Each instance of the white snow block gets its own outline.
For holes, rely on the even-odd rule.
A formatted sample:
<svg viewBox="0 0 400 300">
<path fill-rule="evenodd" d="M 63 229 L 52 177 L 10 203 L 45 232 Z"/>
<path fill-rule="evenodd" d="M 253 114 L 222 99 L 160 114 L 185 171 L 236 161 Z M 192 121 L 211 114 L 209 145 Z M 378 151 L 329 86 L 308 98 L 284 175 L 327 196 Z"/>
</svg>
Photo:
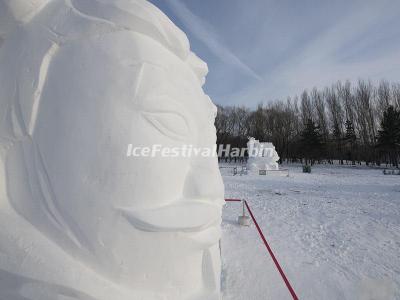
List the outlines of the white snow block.
<svg viewBox="0 0 400 300">
<path fill-rule="evenodd" d="M 213 148 L 216 141 L 214 123 L 216 108 L 202 89 L 208 66 L 191 52 L 186 35 L 153 5 L 143 0 L 0 0 L 0 272 L 0 298 L 53 300 L 62 298 L 107 300 L 158 299 L 220 299 L 220 253 L 219 248 L 221 213 L 224 191 L 216 157 L 166 157 L 126 156 L 128 144 L 138 147 L 151 147 L 156 144 L 165 147 L 179 147 L 185 144 Z"/>
<path fill-rule="evenodd" d="M 239 225 L 244 226 L 250 226 L 250 217 L 248 216 L 246 216 L 242 215 L 244 216 L 240 216 L 239 215 L 238 220 Z"/>
</svg>

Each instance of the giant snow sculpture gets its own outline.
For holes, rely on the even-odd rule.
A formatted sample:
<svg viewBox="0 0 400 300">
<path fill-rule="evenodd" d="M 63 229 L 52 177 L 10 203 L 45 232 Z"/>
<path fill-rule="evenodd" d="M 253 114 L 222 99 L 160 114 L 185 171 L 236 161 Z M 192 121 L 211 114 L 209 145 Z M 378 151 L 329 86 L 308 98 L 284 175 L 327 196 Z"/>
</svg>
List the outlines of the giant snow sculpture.
<svg viewBox="0 0 400 300">
<path fill-rule="evenodd" d="M 220 299 L 220 254 L 219 249 L 221 210 L 223 199 L 223 186 L 215 157 L 126 157 L 127 144 L 143 147 L 161 143 L 164 147 L 179 147 L 186 144 L 202 147 L 212 147 L 215 143 L 215 128 L 212 124 L 217 110 L 201 89 L 208 67 L 191 52 L 186 36 L 157 8 L 142 0 L 0 0 L 0 272 L 0 298 L 10 300 L 28 299 L 43 300 L 66 299 L 126 300 L 141 299 Z"/>
<path fill-rule="evenodd" d="M 248 154 L 249 156 L 247 164 L 249 170 L 257 172 L 260 170 L 279 170 L 279 164 L 278 166 L 279 156 L 277 152 L 276 153 L 275 146 L 271 143 L 265 142 L 261 142 L 251 137 L 247 144 Z"/>
</svg>

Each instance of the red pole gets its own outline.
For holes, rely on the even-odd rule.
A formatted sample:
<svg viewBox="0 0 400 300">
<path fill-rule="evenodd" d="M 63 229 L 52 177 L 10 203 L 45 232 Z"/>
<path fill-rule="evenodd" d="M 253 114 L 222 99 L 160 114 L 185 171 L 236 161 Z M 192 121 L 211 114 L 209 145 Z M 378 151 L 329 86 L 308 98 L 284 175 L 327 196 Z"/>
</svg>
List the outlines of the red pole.
<svg viewBox="0 0 400 300">
<path fill-rule="evenodd" d="M 244 202 L 249 213 L 258 231 L 260 236 L 264 243 L 272 259 L 287 287 L 294 300 L 298 300 L 298 298 L 290 283 L 284 273 L 267 241 L 252 212 L 246 200 L 244 200 Z"/>
</svg>

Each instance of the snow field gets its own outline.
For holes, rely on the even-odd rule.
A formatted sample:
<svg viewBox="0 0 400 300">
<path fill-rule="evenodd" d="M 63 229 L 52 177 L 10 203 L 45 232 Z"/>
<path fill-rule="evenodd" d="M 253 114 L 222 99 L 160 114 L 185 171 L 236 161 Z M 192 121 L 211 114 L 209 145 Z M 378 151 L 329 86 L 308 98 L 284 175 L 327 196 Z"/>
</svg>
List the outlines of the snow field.
<svg viewBox="0 0 400 300">
<path fill-rule="evenodd" d="M 272 249 L 300 299 L 400 299 L 400 176 L 385 176 L 380 169 L 356 168 L 348 166 L 314 166 L 311 174 L 303 174 L 300 166 L 289 165 L 291 177 L 287 178 L 278 174 L 237 176 L 232 176 L 230 169 L 221 169 L 224 179 L 227 198 L 245 198 L 249 203 Z M 240 227 L 237 223 L 237 217 L 241 211 L 241 203 L 227 203 L 224 209 L 222 246 L 224 299 L 292 299 L 288 291 L 259 237 L 254 224 L 249 228 Z"/>
</svg>

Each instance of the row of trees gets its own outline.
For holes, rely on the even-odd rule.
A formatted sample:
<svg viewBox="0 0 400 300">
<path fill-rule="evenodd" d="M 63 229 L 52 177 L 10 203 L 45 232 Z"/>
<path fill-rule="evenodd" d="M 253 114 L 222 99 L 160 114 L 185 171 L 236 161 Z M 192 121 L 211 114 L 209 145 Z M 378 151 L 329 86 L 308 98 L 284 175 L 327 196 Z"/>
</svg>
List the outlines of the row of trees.
<svg viewBox="0 0 400 300">
<path fill-rule="evenodd" d="M 282 160 L 289 162 L 304 160 L 311 163 L 324 160 L 331 162 L 337 159 L 340 163 L 349 162 L 355 164 L 364 161 L 368 164 L 391 164 L 397 167 L 398 163 L 400 143 L 400 84 L 391 84 L 386 81 L 381 81 L 376 87 L 369 81 L 359 80 L 357 84 L 353 87 L 349 81 L 337 83 L 321 90 L 315 88 L 310 91 L 305 90 L 299 97 L 288 98 L 284 101 L 278 100 L 265 105 L 259 104 L 256 109 L 252 110 L 243 106 L 218 106 L 218 113 L 215 123 L 217 131 L 217 144 L 230 144 L 236 147 L 245 147 L 248 137 L 252 136 L 262 141 L 269 141 L 273 142 Z"/>
</svg>

